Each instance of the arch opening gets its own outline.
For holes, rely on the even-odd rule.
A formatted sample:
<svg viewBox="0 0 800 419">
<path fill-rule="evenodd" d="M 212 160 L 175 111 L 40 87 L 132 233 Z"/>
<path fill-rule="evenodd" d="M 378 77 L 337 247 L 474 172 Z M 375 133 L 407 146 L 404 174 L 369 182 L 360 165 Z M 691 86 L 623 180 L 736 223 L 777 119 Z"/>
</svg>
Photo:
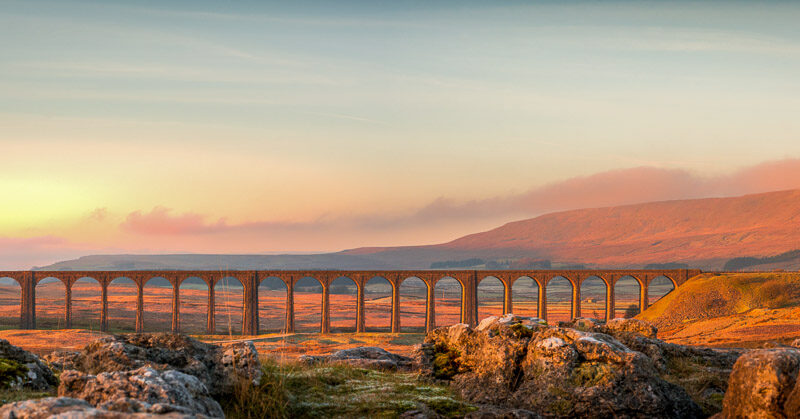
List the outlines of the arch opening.
<svg viewBox="0 0 800 419">
<path fill-rule="evenodd" d="M 640 285 L 635 277 L 627 275 L 619 279 L 614 286 L 614 293 L 615 309 L 614 318 L 630 318 L 636 316 L 640 311 Z"/>
<path fill-rule="evenodd" d="M 480 280 L 477 287 L 478 322 L 487 317 L 492 316 L 499 316 L 503 314 L 503 306 L 505 294 L 505 287 L 501 280 L 493 276 L 487 276 Z"/>
<path fill-rule="evenodd" d="M 19 328 L 21 311 L 21 298 L 22 290 L 20 284 L 16 279 L 8 277 L 0 277 L 0 330 L 15 329 Z"/>
<path fill-rule="evenodd" d="M 261 281 L 258 288 L 259 318 L 259 329 L 261 333 L 280 333 L 285 332 L 286 306 L 286 302 L 288 290 L 284 281 L 276 277 L 267 277 Z"/>
<path fill-rule="evenodd" d="M 398 286 L 399 297 L 400 305 L 399 309 L 400 315 L 400 331 L 411 332 L 424 332 L 425 330 L 427 303 L 427 294 L 428 286 L 424 281 L 417 277 L 409 277 L 402 280 Z M 389 317 L 391 319 L 391 298 L 390 296 L 389 307 L 390 312 Z"/>
<path fill-rule="evenodd" d="M 572 299 L 573 285 L 568 279 L 562 276 L 557 276 L 550 279 L 546 286 L 547 320 L 550 324 L 559 321 L 569 321 L 571 316 Z"/>
<path fill-rule="evenodd" d="M 102 294 L 102 287 L 97 279 L 89 277 L 83 277 L 74 282 L 72 286 L 72 303 L 71 307 L 72 315 L 72 327 L 91 330 L 101 330 Z"/>
<path fill-rule="evenodd" d="M 581 293 L 581 317 L 587 318 L 591 318 L 599 320 L 605 320 L 606 303 L 605 305 L 607 288 L 605 283 L 602 278 L 593 275 L 583 280 L 580 287 Z"/>
<path fill-rule="evenodd" d="M 214 288 L 215 296 L 215 308 L 214 312 L 215 334 L 231 336 L 242 333 L 244 305 L 244 290 L 242 284 L 237 278 L 230 276 L 224 276 L 217 281 Z"/>
<path fill-rule="evenodd" d="M 125 277 L 119 277 L 112 280 L 109 284 L 107 289 L 108 295 L 108 331 L 111 333 L 130 333 L 135 332 L 136 321 L 137 293 L 138 289 L 136 284 L 132 279 Z"/>
<path fill-rule="evenodd" d="M 191 334 L 205 334 L 207 330 L 208 302 L 208 285 L 202 278 L 196 277 L 188 277 L 183 280 L 180 285 L 179 290 L 180 310 L 179 308 L 179 327 L 181 332 Z"/>
<path fill-rule="evenodd" d="M 349 277 L 342 276 L 333 280 L 330 284 L 329 298 L 330 308 L 330 332 L 349 333 L 354 333 L 356 329 L 357 297 L 357 284 Z"/>
<path fill-rule="evenodd" d="M 451 277 L 444 277 L 437 282 L 434 288 L 435 302 L 435 310 L 436 326 L 448 326 L 462 322 L 461 314 L 463 294 L 461 283 L 457 280 Z"/>
<path fill-rule="evenodd" d="M 295 313 L 295 328 L 297 332 L 304 333 L 318 333 L 321 329 L 322 305 L 322 285 L 320 281 L 312 277 L 305 277 L 298 280 L 294 285 Z"/>
<path fill-rule="evenodd" d="M 389 332 L 391 329 L 391 318 L 392 288 L 391 283 L 386 279 L 382 277 L 372 277 L 365 283 L 364 296 L 364 307 L 365 331 L 370 332 Z"/>
<path fill-rule="evenodd" d="M 539 289 L 538 284 L 535 280 L 527 276 L 523 276 L 515 280 L 512 286 L 512 313 L 522 316 L 540 317 L 538 310 Z"/>
<path fill-rule="evenodd" d="M 35 305 L 36 325 L 36 329 L 63 329 L 65 326 L 65 314 L 66 286 L 61 280 L 53 277 L 48 277 L 40 280 L 36 285 L 36 301 Z"/>
<path fill-rule="evenodd" d="M 675 288 L 674 282 L 667 276 L 661 275 L 651 280 L 648 286 L 648 304 L 651 305 L 659 300 L 674 290 Z"/>
<path fill-rule="evenodd" d="M 143 288 L 143 298 L 144 302 L 143 319 L 143 330 L 147 332 L 167 332 L 171 331 L 172 325 L 172 304 L 173 290 L 171 282 L 163 277 L 157 276 L 148 279 Z"/>
</svg>

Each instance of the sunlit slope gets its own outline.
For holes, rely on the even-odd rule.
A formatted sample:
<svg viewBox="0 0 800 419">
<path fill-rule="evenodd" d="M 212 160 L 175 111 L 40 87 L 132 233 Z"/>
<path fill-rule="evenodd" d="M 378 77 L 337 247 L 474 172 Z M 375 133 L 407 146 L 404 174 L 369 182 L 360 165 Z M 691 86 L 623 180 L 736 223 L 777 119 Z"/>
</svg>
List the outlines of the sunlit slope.
<svg viewBox="0 0 800 419">
<path fill-rule="evenodd" d="M 469 235 L 441 245 L 398 248 L 363 248 L 346 252 L 394 263 L 411 258 L 430 260 L 453 260 L 457 258 L 504 256 L 529 256 L 563 262 L 594 264 L 602 266 L 639 266 L 650 263 L 683 262 L 708 269 L 719 269 L 728 259 L 739 256 L 774 255 L 800 247 L 800 189 L 728 198 L 714 198 L 658 202 L 614 207 L 576 210 L 547 214 L 535 218 L 509 223 L 490 231 Z"/>
<path fill-rule="evenodd" d="M 655 303 L 637 317 L 654 323 L 659 329 L 659 337 L 676 343 L 723 346 L 750 346 L 769 341 L 789 341 L 800 336 L 800 273 L 738 273 L 721 275 L 704 274 L 692 279 Z"/>
</svg>

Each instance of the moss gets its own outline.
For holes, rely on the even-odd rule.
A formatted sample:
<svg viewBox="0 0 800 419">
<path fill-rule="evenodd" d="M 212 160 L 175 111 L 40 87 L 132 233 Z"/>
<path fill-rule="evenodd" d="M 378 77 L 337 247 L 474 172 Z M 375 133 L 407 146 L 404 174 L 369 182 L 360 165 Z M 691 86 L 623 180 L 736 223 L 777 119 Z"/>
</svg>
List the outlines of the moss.
<svg viewBox="0 0 800 419">
<path fill-rule="evenodd" d="M 13 360 L 4 358 L 0 358 L 0 389 L 4 389 L 8 388 L 21 379 L 24 379 L 29 369 L 25 365 Z"/>
<path fill-rule="evenodd" d="M 434 348 L 433 373 L 435 378 L 445 380 L 449 380 L 458 372 L 459 368 L 458 358 L 460 357 L 460 352 L 441 344 L 437 344 Z"/>
<path fill-rule="evenodd" d="M 445 417 L 462 417 L 472 411 L 477 409 L 473 406 L 467 405 L 460 401 L 447 397 L 436 397 L 425 400 L 424 403 L 432 410 L 436 412 L 436 413 Z"/>
<path fill-rule="evenodd" d="M 513 336 L 518 339 L 531 338 L 533 335 L 533 330 L 526 326 L 521 323 L 516 323 L 510 327 Z"/>
<path fill-rule="evenodd" d="M 593 387 L 609 380 L 613 375 L 612 368 L 607 364 L 603 364 L 595 362 L 584 362 L 573 369 L 571 377 L 571 383 L 576 386 L 585 387 Z"/>
<path fill-rule="evenodd" d="M 54 388 L 49 391 L 37 391 L 25 389 L 4 389 L 0 390 L 0 405 L 26 400 L 37 399 L 47 397 L 52 397 L 56 396 L 56 389 Z"/>
</svg>

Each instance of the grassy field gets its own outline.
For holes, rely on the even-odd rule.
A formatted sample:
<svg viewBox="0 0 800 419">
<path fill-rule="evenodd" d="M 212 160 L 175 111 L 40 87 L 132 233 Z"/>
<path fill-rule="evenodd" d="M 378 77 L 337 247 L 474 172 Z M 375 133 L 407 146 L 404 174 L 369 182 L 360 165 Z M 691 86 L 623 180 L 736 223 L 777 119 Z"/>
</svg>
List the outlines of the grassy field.
<svg viewBox="0 0 800 419">
<path fill-rule="evenodd" d="M 723 275 L 705 274 L 694 278 L 640 314 L 638 318 L 652 322 L 659 328 L 659 337 L 668 341 L 684 344 L 718 346 L 758 346 L 768 341 L 789 342 L 800 337 L 800 273 L 736 273 Z"/>
</svg>

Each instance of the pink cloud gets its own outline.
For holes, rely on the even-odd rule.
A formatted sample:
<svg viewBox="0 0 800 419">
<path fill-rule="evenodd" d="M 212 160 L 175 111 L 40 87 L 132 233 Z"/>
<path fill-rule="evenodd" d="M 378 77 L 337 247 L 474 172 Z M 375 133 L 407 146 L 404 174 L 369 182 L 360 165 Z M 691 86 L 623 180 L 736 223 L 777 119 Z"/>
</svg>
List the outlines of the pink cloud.
<svg viewBox="0 0 800 419">
<path fill-rule="evenodd" d="M 184 235 L 212 233 L 226 230 L 228 227 L 224 219 L 220 219 L 215 223 L 206 223 L 205 217 L 199 214 L 191 213 L 186 213 L 173 215 L 171 209 L 159 206 L 146 213 L 140 211 L 136 211 L 129 214 L 121 225 L 121 229 L 136 233 L 150 235 Z"/>
</svg>

